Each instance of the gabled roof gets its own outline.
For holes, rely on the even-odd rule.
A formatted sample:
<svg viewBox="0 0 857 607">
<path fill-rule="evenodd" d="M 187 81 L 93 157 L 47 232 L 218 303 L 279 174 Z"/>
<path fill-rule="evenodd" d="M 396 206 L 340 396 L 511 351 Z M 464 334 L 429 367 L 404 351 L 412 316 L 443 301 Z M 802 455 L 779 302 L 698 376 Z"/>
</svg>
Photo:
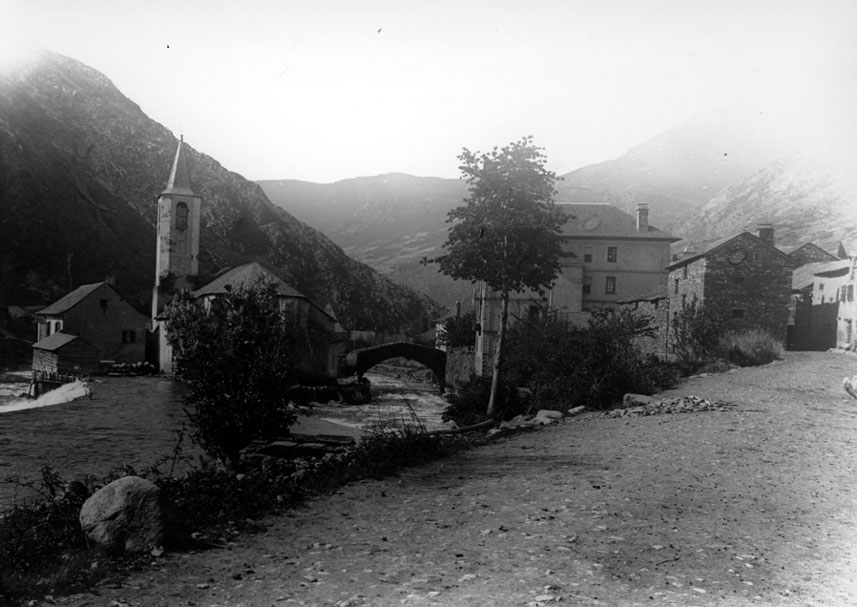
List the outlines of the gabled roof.
<svg viewBox="0 0 857 607">
<path fill-rule="evenodd" d="M 837 260 L 839 261 L 829 263 L 827 267 L 821 268 L 816 271 L 814 275 L 825 277 L 839 277 L 848 274 L 850 270 L 850 260 Z"/>
<path fill-rule="evenodd" d="M 805 264 L 794 269 L 792 279 L 792 290 L 802 290 L 813 284 L 816 275 L 824 275 L 831 270 L 835 272 L 843 268 L 847 271 L 850 262 L 847 260 L 836 260 L 838 261 L 813 262 Z"/>
<path fill-rule="evenodd" d="M 691 254 L 668 265 L 666 269 L 671 270 L 688 264 L 699 259 L 707 256 L 720 249 L 730 243 L 742 237 L 748 237 L 774 252 L 782 258 L 788 261 L 793 267 L 796 266 L 796 261 L 784 252 L 758 238 L 759 237 L 746 231 L 735 235 L 717 240 L 705 246 L 702 251 Z"/>
<path fill-rule="evenodd" d="M 226 287 L 233 289 L 241 287 L 248 288 L 262 281 L 273 283 L 276 287 L 278 295 L 285 297 L 306 298 L 306 297 L 259 263 L 253 262 L 230 269 L 193 293 L 196 298 L 212 295 L 225 295 L 228 291 Z"/>
<path fill-rule="evenodd" d="M 105 282 L 100 282 L 82 285 L 53 303 L 37 312 L 38 315 L 55 315 L 64 313 L 85 299 L 92 293 L 103 285 L 110 284 Z"/>
<path fill-rule="evenodd" d="M 194 196 L 190 183 L 190 178 L 185 155 L 182 154 L 183 148 L 183 135 L 179 141 L 168 182 L 166 188 L 162 194 L 165 195 L 173 194 Z"/>
<path fill-rule="evenodd" d="M 823 249 L 814 243 L 810 242 L 799 246 L 783 248 L 781 250 L 790 256 L 794 256 L 794 254 L 804 249 L 817 251 L 823 254 L 830 262 L 839 259 L 839 258 Z"/>
<path fill-rule="evenodd" d="M 636 239 L 668 241 L 676 241 L 680 239 L 649 225 L 645 231 L 637 230 L 637 218 L 610 204 L 604 203 L 557 203 L 558 207 L 563 210 L 567 217 L 566 223 L 562 226 L 560 235 L 564 237 L 585 238 L 603 238 Z"/>
<path fill-rule="evenodd" d="M 96 348 L 78 336 L 68 334 L 61 332 L 56 332 L 32 345 L 32 348 L 49 351 L 55 351 L 75 340 L 78 340 L 94 349 Z"/>
</svg>

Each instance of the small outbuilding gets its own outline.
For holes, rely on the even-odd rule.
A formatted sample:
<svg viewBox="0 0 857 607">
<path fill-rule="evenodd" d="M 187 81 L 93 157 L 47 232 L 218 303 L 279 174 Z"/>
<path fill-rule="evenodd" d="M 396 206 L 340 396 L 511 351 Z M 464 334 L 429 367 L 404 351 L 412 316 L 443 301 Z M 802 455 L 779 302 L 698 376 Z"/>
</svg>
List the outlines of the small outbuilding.
<svg viewBox="0 0 857 607">
<path fill-rule="evenodd" d="M 56 332 L 32 345 L 33 359 L 32 367 L 34 371 L 46 374 L 88 375 L 97 372 L 99 365 L 99 349 L 78 336 L 68 334 L 61 332 Z"/>
</svg>

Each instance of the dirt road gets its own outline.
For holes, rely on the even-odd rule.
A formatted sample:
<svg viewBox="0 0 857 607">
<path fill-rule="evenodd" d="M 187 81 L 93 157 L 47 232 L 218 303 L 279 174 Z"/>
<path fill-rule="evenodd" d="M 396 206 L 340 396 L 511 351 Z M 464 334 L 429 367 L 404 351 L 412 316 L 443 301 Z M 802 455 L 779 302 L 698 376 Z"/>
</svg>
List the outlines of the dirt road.
<svg viewBox="0 0 857 607">
<path fill-rule="evenodd" d="M 266 533 L 236 537 L 231 549 L 153 559 L 152 567 L 121 583 L 104 584 L 93 593 L 57 600 L 72 607 L 126 604 L 151 606 L 392 605 L 576 605 L 857 605 L 857 404 L 841 388 L 841 378 L 857 373 L 857 356 L 834 353 L 789 353 L 786 360 L 766 367 L 695 378 L 663 396 L 690 394 L 738 403 L 727 411 L 606 419 L 591 413 L 533 433 L 522 434 L 385 480 L 359 483 L 268 523 Z"/>
</svg>

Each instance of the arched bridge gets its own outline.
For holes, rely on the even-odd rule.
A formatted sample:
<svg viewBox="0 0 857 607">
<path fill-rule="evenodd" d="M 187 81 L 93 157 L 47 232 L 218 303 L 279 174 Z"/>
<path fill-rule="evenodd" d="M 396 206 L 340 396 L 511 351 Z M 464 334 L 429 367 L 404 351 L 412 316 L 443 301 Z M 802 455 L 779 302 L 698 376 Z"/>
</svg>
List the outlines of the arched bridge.
<svg viewBox="0 0 857 607">
<path fill-rule="evenodd" d="M 395 342 L 352 351 L 347 355 L 345 373 L 361 376 L 370 368 L 388 359 L 401 357 L 421 363 L 431 370 L 437 378 L 442 390 L 445 385 L 446 359 L 446 352 L 437 349 L 404 342 Z"/>
</svg>

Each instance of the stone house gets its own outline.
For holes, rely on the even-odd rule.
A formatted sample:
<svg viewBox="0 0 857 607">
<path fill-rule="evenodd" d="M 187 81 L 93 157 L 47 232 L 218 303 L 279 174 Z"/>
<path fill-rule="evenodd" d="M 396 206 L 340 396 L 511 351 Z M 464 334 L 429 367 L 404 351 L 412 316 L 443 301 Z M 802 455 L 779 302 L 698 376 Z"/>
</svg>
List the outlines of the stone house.
<svg viewBox="0 0 857 607">
<path fill-rule="evenodd" d="M 330 307 L 323 308 L 289 285 L 275 274 L 257 262 L 251 262 L 228 270 L 204 286 L 194 292 L 194 296 L 209 307 L 214 300 L 227 294 L 229 290 L 240 288 L 250 288 L 256 285 L 266 283 L 275 284 L 281 312 L 285 312 L 294 328 L 294 338 L 301 355 L 300 369 L 315 376 L 334 378 L 338 377 L 349 334 L 342 329 Z"/>
<path fill-rule="evenodd" d="M 691 252 L 667 266 L 669 277 L 668 293 L 671 318 L 694 301 L 724 318 L 728 330 L 762 329 L 786 344 L 793 270 L 797 265 L 797 261 L 774 247 L 774 228 L 766 225 L 760 227 L 757 235 L 745 232 L 716 241 L 700 252 Z"/>
<path fill-rule="evenodd" d="M 79 336 L 98 350 L 100 360 L 121 363 L 136 363 L 145 361 L 145 339 L 149 321 L 147 317 L 138 311 L 107 281 L 83 285 L 36 313 L 38 323 L 37 341 L 41 341 L 59 331 L 69 335 Z"/>
<path fill-rule="evenodd" d="M 99 366 L 99 349 L 80 337 L 62 332 L 55 332 L 32 345 L 33 358 L 32 370 L 49 375 L 63 374 L 76 375 L 87 375 L 96 372 Z"/>
<path fill-rule="evenodd" d="M 788 255 L 800 266 L 811 263 L 830 262 L 834 262 L 840 259 L 847 259 L 847 254 L 845 254 L 843 245 L 840 242 L 839 250 L 842 257 L 836 256 L 826 251 L 814 243 L 807 243 L 798 247 L 787 249 L 781 249 Z"/>
<path fill-rule="evenodd" d="M 567 219 L 559 235 L 562 251 L 561 272 L 551 290 L 542 296 L 535 292 L 511 293 L 509 305 L 510 322 L 539 310 L 549 310 L 566 323 L 578 326 L 585 325 L 594 310 L 612 311 L 640 297 L 666 297 L 667 278 L 665 269 L 670 259 L 670 244 L 679 239 L 650 225 L 647 204 L 639 204 L 635 216 L 609 204 L 597 203 L 568 203 L 556 205 L 564 211 Z M 499 328 L 500 295 L 483 284 L 478 287 L 475 298 L 477 317 L 477 337 L 475 351 L 475 370 L 478 375 L 490 374 L 495 341 Z"/>
</svg>

